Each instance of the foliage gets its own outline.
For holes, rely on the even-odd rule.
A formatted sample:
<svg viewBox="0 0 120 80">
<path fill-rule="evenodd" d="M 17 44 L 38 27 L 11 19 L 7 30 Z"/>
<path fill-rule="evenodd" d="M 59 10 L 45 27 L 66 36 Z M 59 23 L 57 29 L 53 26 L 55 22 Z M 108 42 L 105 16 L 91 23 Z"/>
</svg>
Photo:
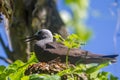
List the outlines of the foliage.
<svg viewBox="0 0 120 80">
<path fill-rule="evenodd" d="M 16 61 L 12 64 L 7 67 L 1 65 L 0 68 L 0 80 L 61 80 L 61 76 L 66 75 L 71 75 L 68 78 L 68 80 L 78 80 L 76 79 L 72 76 L 73 74 L 76 75 L 80 75 L 80 76 L 84 74 L 85 75 L 85 79 L 86 78 L 89 80 L 118 80 L 118 78 L 114 76 L 110 73 L 108 72 L 100 71 L 100 69 L 105 67 L 109 65 L 108 63 L 103 63 L 98 65 L 92 64 L 87 65 L 83 64 L 80 64 L 74 67 L 71 67 L 65 70 L 59 72 L 55 74 L 46 74 L 40 73 L 42 74 L 37 74 L 25 75 L 24 73 L 25 71 L 28 67 L 28 65 L 32 65 L 32 64 L 37 62 L 37 60 L 34 54 L 32 53 L 31 57 L 28 62 L 24 63 L 22 61 L 18 60 Z"/>
<path fill-rule="evenodd" d="M 31 53 L 31 57 L 28 61 L 28 62 L 25 63 L 19 60 L 17 60 L 13 63 L 8 66 L 9 67 L 1 66 L 0 67 L 0 80 L 20 80 L 23 76 L 24 78 L 24 73 L 25 69 L 29 66 L 27 65 L 30 65 L 34 63 L 38 62 L 34 53 Z"/>
<path fill-rule="evenodd" d="M 63 17 L 63 21 L 65 21 L 66 23 L 68 27 L 72 27 L 72 28 L 75 33 L 76 34 L 80 37 L 82 41 L 88 41 L 90 39 L 92 32 L 87 26 L 86 28 L 85 22 L 84 22 L 87 17 L 87 11 L 89 10 L 87 10 L 89 6 L 89 0 L 65 0 L 65 2 L 70 9 L 71 11 L 71 15 L 68 15 L 72 17 L 69 19 L 68 17 L 67 20 L 68 18 L 67 22 L 65 20 L 66 18 L 64 19 Z M 63 15 L 65 15 L 64 12 Z"/>
<path fill-rule="evenodd" d="M 69 67 L 66 69 L 55 74 L 51 73 L 52 74 L 42 74 L 44 73 L 37 74 L 25 75 L 25 70 L 29 67 L 27 66 L 34 64 L 32 63 L 37 63 L 38 61 L 34 53 L 31 53 L 31 58 L 25 63 L 19 60 L 18 60 L 11 64 L 7 67 L 3 66 L 0 66 L 0 80 L 61 80 L 61 77 L 65 75 L 69 75 L 67 77 L 68 80 L 77 80 L 76 76 L 75 75 L 79 76 L 84 79 L 86 78 L 86 80 L 118 80 L 118 78 L 114 76 L 110 73 L 108 72 L 100 71 L 100 69 L 105 67 L 109 65 L 109 63 L 93 64 L 79 64 L 73 67 Z M 60 35 L 56 34 L 55 37 L 57 40 L 62 42 L 69 48 L 74 48 L 78 47 L 80 42 L 79 42 L 80 40 L 78 36 L 74 34 L 71 35 L 66 38 L 68 39 L 63 39 Z M 72 45 L 67 45 L 70 44 L 71 44 L 72 42 Z"/>
<path fill-rule="evenodd" d="M 59 42 L 62 43 L 69 48 L 75 48 L 82 47 L 80 46 L 85 44 L 85 42 L 83 42 L 79 36 L 75 34 L 72 34 L 70 35 L 65 39 L 60 36 L 62 35 L 56 34 L 55 33 L 54 37 L 58 43 Z"/>
<path fill-rule="evenodd" d="M 110 80 L 117 80 L 117 77 L 114 77 L 114 79 L 112 79 L 113 77 L 113 75 L 112 75 L 108 72 L 103 72 L 105 71 L 101 72 L 100 73 L 100 69 L 105 67 L 106 66 L 110 65 L 108 64 L 110 63 L 107 62 L 103 63 L 99 65 L 87 65 L 81 64 L 77 66 L 74 67 L 76 68 L 69 68 L 66 70 L 59 72 L 58 74 L 61 76 L 68 74 L 72 74 L 70 75 L 77 74 L 86 74 L 88 79 L 91 80 L 108 80 L 108 79 L 109 73 L 110 75 Z M 62 43 L 69 48 L 68 49 L 68 50 L 72 48 L 77 48 L 81 46 L 81 44 L 83 44 L 82 40 L 81 39 L 78 35 L 74 34 L 70 35 L 65 39 L 63 39 L 60 35 L 56 34 L 54 36 L 57 42 L 61 42 Z M 75 79 L 71 76 L 69 77 L 73 78 L 73 80 Z M 67 59 L 66 62 L 68 62 Z M 66 58 L 68 58 L 67 56 Z M 69 55 L 69 52 L 68 53 Z M 68 63 L 67 64 L 68 66 Z"/>
<path fill-rule="evenodd" d="M 67 47 L 68 47 L 67 53 L 65 54 L 67 54 L 66 57 L 66 64 L 69 68 L 68 63 L 68 58 L 69 52 L 71 48 L 76 48 L 80 47 L 81 43 L 82 45 L 81 38 L 75 34 L 73 34 L 69 35 L 66 39 L 62 38 L 59 34 L 55 34 L 54 36 L 57 42 L 61 42 L 62 43 Z"/>
</svg>

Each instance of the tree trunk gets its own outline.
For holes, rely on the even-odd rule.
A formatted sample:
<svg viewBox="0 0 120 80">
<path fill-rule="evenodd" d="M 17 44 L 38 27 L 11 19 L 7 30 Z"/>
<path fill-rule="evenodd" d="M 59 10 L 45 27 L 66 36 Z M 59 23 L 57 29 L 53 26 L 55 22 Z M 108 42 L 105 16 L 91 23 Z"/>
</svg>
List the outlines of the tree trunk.
<svg viewBox="0 0 120 80">
<path fill-rule="evenodd" d="M 4 0 L 0 3 L 7 1 L 7 3 L 7 4 L 5 4 L 4 3 L 5 10 L 7 10 L 8 11 L 9 9 L 5 7 L 8 3 L 11 8 L 13 7 L 12 13 L 6 18 L 9 19 L 9 23 L 8 30 L 6 29 L 9 34 L 7 35 L 10 36 L 10 40 L 12 45 L 13 51 L 6 51 L 6 53 L 9 59 L 13 61 L 17 60 L 18 59 L 23 60 L 21 61 L 26 61 L 28 58 L 31 50 L 32 51 L 33 51 L 32 46 L 33 43 L 25 43 L 23 39 L 27 37 L 28 36 L 32 35 L 38 30 L 44 28 L 46 28 L 52 31 L 52 33 L 58 33 L 64 37 L 64 38 L 68 35 L 64 24 L 60 17 L 57 9 L 55 0 L 13 0 L 15 1 L 9 0 Z M 5 14 L 4 8 L 3 10 L 0 10 L 2 12 L 3 12 L 3 14 L 7 15 L 8 13 Z M 12 17 L 10 16 L 11 14 L 12 16 Z M 7 48 L 6 50 L 8 50 Z M 12 2 L 14 3 L 11 3 Z M 0 8 L 1 9 L 2 7 Z"/>
</svg>

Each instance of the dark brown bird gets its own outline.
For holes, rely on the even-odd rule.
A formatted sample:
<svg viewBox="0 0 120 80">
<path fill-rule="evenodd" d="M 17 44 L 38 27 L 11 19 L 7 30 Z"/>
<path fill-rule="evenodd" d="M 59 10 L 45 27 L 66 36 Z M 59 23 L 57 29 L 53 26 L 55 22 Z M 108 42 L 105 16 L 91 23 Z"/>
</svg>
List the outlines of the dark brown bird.
<svg viewBox="0 0 120 80">
<path fill-rule="evenodd" d="M 66 53 L 67 55 L 68 48 L 61 43 L 55 42 L 53 42 L 53 36 L 51 32 L 49 30 L 45 29 L 41 29 L 41 30 L 37 32 L 34 36 L 27 38 L 26 39 L 27 42 L 33 40 L 35 40 L 36 41 L 34 46 L 34 50 L 37 57 L 39 61 L 44 62 L 48 62 L 58 58 L 62 61 L 60 62 L 65 62 L 66 58 Z M 79 63 L 77 62 L 82 63 L 86 63 L 84 64 L 91 63 L 101 63 L 106 61 L 115 62 L 116 62 L 116 57 L 119 55 L 106 55 L 94 54 L 88 51 L 79 49 L 77 48 L 72 48 L 71 50 L 70 48 L 69 57 L 69 62 L 72 64 Z"/>
</svg>

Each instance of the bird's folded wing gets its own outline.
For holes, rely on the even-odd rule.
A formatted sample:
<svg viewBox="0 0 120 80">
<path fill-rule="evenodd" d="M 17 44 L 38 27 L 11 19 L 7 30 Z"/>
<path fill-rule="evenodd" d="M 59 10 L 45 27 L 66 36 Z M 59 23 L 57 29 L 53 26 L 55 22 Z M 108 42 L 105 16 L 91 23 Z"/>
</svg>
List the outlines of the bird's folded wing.
<svg viewBox="0 0 120 80">
<path fill-rule="evenodd" d="M 68 56 L 69 54 L 69 59 L 70 63 L 74 63 L 73 64 L 79 61 L 80 60 L 82 60 L 82 63 L 101 63 L 107 61 L 109 61 L 113 63 L 117 61 L 116 60 L 117 55 L 108 55 L 106 56 L 98 54 L 94 54 L 88 51 L 75 48 L 71 48 L 73 49 L 70 49 L 69 53 Z M 49 42 L 46 46 L 48 47 L 44 49 L 45 53 L 51 54 L 53 56 L 57 56 L 61 57 L 61 61 L 63 58 L 63 62 L 65 59 L 66 54 L 67 56 L 68 48 L 62 44 L 54 42 L 50 43 Z M 48 46 L 49 44 L 49 48 Z"/>
<path fill-rule="evenodd" d="M 55 42 L 51 42 L 46 44 L 46 49 L 50 49 L 55 48 L 53 49 L 62 48 L 68 48 L 61 43 Z"/>
<path fill-rule="evenodd" d="M 62 55 L 66 55 L 68 51 L 68 48 L 62 44 L 60 43 L 55 42 L 51 42 L 51 43 L 46 44 L 46 49 L 44 50 L 52 54 Z M 78 49 L 76 48 L 72 48 L 71 50 L 70 48 L 69 55 L 69 56 L 78 57 L 99 57 L 102 55 L 94 54 L 93 54 L 85 50 Z"/>
</svg>

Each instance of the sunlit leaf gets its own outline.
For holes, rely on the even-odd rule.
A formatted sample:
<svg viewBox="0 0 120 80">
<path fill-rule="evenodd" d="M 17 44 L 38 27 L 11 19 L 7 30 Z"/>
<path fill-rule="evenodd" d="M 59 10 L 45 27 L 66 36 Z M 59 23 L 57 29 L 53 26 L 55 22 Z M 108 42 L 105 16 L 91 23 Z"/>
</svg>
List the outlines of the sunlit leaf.
<svg viewBox="0 0 120 80">
<path fill-rule="evenodd" d="M 116 77 L 111 74 L 110 75 L 110 80 L 119 80 L 118 77 Z"/>
<path fill-rule="evenodd" d="M 29 80 L 61 80 L 60 77 L 61 76 L 53 75 L 43 74 L 37 75 L 39 74 L 35 74 L 31 75 Z"/>
<path fill-rule="evenodd" d="M 2 65 L 0 67 L 0 74 L 3 72 L 6 67 Z"/>
<path fill-rule="evenodd" d="M 24 75 L 24 70 L 23 67 L 20 71 L 20 69 L 13 73 L 9 75 L 9 78 L 12 80 L 21 80 L 21 79 Z"/>
<path fill-rule="evenodd" d="M 61 44 L 64 40 L 61 35 L 57 34 L 55 34 L 54 37 L 55 38 L 57 42 L 61 42 Z"/>
<path fill-rule="evenodd" d="M 20 79 L 23 80 L 29 80 L 29 76 L 24 76 Z"/>
<path fill-rule="evenodd" d="M 65 1 L 67 4 L 74 3 L 72 2 L 76 0 L 74 0 L 65 0 Z"/>
<path fill-rule="evenodd" d="M 87 69 L 86 73 L 89 74 L 90 74 L 101 69 L 102 68 L 103 68 L 109 65 L 109 63 L 107 62 L 100 64 L 96 66 L 91 67 L 88 69 Z"/>
<path fill-rule="evenodd" d="M 30 60 L 29 58 L 28 63 L 33 63 L 31 62 L 35 63 L 33 62 L 38 62 L 38 59 L 36 57 L 34 52 L 32 52 L 31 55 Z"/>
<path fill-rule="evenodd" d="M 0 80 L 6 80 L 7 76 L 5 73 L 1 73 L 3 74 L 0 74 Z"/>
</svg>

